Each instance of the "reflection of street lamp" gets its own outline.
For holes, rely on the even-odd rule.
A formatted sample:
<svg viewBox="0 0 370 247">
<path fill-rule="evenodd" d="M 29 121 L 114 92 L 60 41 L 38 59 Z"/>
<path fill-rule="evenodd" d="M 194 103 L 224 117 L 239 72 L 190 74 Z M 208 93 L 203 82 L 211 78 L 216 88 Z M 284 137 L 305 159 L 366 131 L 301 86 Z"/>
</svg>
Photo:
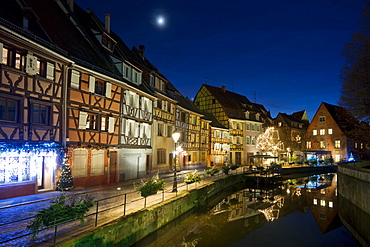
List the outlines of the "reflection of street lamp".
<svg viewBox="0 0 370 247">
<path fill-rule="evenodd" d="M 176 175 L 177 166 L 176 168 L 177 160 L 176 154 L 177 152 L 176 146 L 178 139 L 179 141 L 180 133 L 178 132 L 174 132 L 172 135 L 172 137 L 174 141 L 175 145 L 174 156 L 174 173 L 173 188 L 172 192 L 177 192 L 177 173 Z"/>
</svg>

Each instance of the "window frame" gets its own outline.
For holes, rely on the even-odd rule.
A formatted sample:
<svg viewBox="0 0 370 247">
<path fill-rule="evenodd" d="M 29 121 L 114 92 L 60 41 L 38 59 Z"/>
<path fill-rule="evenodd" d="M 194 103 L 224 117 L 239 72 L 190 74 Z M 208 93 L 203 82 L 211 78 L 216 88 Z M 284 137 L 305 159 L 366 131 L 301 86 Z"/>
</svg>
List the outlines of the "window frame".
<svg viewBox="0 0 370 247">
<path fill-rule="evenodd" d="M 5 116 L 4 118 L 0 118 L 0 121 L 12 122 L 13 123 L 18 123 L 19 119 L 19 115 L 18 117 L 19 111 L 19 100 L 7 98 L 5 97 L 1 97 L 0 95 L 0 100 L 3 99 L 5 103 L 4 112 L 5 112 Z M 9 106 L 9 101 L 11 101 L 15 102 L 15 107 L 14 120 L 9 118 L 9 109 L 8 104 Z"/>
</svg>

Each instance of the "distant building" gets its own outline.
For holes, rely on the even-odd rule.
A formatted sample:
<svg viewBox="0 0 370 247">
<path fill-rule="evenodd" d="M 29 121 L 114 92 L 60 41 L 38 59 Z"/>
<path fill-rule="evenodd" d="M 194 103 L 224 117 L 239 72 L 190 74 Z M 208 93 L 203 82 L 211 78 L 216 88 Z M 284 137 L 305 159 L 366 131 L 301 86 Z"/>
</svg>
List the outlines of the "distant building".
<svg viewBox="0 0 370 247">
<path fill-rule="evenodd" d="M 278 130 L 280 139 L 283 143 L 284 149 L 281 156 L 279 158 L 284 160 L 288 162 L 293 162 L 295 161 L 300 162 L 304 160 L 305 156 L 304 157 L 305 145 L 306 144 L 305 139 L 306 131 L 309 124 L 309 120 L 306 111 L 300 111 L 290 114 L 282 113 L 278 113 L 277 117 L 273 120 L 276 130 Z"/>
<path fill-rule="evenodd" d="M 203 112 L 211 114 L 224 126 L 229 129 L 229 140 L 230 150 L 228 160 L 230 164 L 238 164 L 240 165 L 249 164 L 249 157 L 259 153 L 262 150 L 256 149 L 256 139 L 264 130 L 264 126 L 272 124 L 272 120 L 269 112 L 262 105 L 250 102 L 245 96 L 235 93 L 226 90 L 225 85 L 220 88 L 203 84 L 202 86 L 196 95 L 194 101 L 195 105 Z"/>
<path fill-rule="evenodd" d="M 362 127 L 364 123 L 360 123 L 344 108 L 323 102 L 321 104 L 307 129 L 306 140 L 307 160 L 316 159 L 328 162 L 336 162 L 357 160 L 368 157 L 369 151 L 366 138 L 364 139 L 365 134 L 360 132 L 363 130 L 368 132 L 368 125 L 366 124 L 365 128 Z"/>
</svg>

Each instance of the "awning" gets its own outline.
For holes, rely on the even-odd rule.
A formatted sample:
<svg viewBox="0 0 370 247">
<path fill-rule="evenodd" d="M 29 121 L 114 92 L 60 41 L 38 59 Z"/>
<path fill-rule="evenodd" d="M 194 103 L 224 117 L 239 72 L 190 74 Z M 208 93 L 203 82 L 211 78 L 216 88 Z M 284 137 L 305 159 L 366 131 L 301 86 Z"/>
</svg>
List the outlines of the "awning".
<svg viewBox="0 0 370 247">
<path fill-rule="evenodd" d="M 271 159 L 277 159 L 278 157 L 267 155 L 256 155 L 252 156 L 248 156 L 248 158 L 256 158 Z"/>
</svg>

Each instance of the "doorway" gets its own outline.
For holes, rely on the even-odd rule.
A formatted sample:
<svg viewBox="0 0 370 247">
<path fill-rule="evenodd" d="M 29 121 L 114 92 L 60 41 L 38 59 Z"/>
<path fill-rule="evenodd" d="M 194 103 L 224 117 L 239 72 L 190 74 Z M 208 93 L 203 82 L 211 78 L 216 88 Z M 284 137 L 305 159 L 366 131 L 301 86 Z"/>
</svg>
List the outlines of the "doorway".
<svg viewBox="0 0 370 247">
<path fill-rule="evenodd" d="M 116 183 L 117 181 L 117 151 L 110 151 L 110 162 L 109 179 L 109 183 Z"/>
</svg>

